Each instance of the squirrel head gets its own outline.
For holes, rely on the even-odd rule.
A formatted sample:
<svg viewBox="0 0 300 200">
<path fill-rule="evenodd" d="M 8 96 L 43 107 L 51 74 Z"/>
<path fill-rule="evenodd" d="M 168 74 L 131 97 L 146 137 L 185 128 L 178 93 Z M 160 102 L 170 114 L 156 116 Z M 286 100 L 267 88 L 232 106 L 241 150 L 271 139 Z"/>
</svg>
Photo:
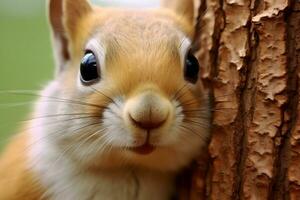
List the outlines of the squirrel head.
<svg viewBox="0 0 300 200">
<path fill-rule="evenodd" d="M 93 6 L 86 0 L 50 0 L 49 11 L 57 69 L 55 80 L 47 86 L 37 107 L 37 115 L 57 115 L 60 122 L 52 124 L 48 118 L 40 119 L 39 123 L 43 124 L 38 132 L 46 136 L 48 140 L 63 148 L 65 153 L 84 165 L 111 168 L 126 165 L 149 168 L 159 170 L 177 170 L 186 165 L 197 155 L 201 152 L 201 148 L 207 143 L 209 132 L 209 108 L 206 94 L 199 78 L 199 64 L 191 49 L 194 32 L 195 17 L 193 0 L 183 0 L 163 1 L 160 9 L 133 9 L 105 8 Z M 47 97 L 53 97 L 59 100 L 54 102 L 47 101 Z"/>
</svg>

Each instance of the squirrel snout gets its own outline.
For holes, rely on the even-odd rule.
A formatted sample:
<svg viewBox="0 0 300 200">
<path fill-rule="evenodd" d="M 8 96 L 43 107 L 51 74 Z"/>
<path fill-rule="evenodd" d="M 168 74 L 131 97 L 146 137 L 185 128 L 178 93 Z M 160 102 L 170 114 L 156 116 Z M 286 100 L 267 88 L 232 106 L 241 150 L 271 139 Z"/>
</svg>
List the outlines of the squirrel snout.
<svg viewBox="0 0 300 200">
<path fill-rule="evenodd" d="M 154 118 L 148 117 L 135 119 L 134 116 L 133 118 L 129 112 L 129 116 L 133 124 L 140 128 L 148 130 L 154 129 L 158 128 L 163 125 L 166 120 L 166 119 L 161 118 L 161 119 Z M 149 112 L 151 112 L 150 110 Z"/>
<path fill-rule="evenodd" d="M 165 124 L 168 120 L 169 115 L 171 110 L 170 103 L 167 99 L 161 96 L 150 91 L 138 95 L 128 100 L 127 105 L 126 113 L 128 116 L 130 123 L 136 127 L 143 129 L 150 130 L 159 128 Z"/>
</svg>

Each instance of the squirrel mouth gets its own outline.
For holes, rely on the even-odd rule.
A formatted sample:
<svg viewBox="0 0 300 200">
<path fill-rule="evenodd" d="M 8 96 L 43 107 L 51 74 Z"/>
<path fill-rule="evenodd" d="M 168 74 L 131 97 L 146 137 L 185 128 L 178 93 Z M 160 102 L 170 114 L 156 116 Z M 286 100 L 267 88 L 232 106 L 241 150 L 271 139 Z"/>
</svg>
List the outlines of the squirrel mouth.
<svg viewBox="0 0 300 200">
<path fill-rule="evenodd" d="M 155 146 L 154 146 L 149 143 L 150 135 L 149 131 L 147 131 L 147 136 L 146 140 L 144 144 L 140 146 L 131 148 L 132 151 L 138 154 L 143 155 L 147 155 L 151 153 L 155 150 Z"/>
<path fill-rule="evenodd" d="M 131 148 L 132 151 L 138 154 L 145 155 L 147 155 L 151 153 L 155 150 L 155 147 L 147 142 L 147 143 L 144 144 L 144 145 L 137 147 L 135 147 Z"/>
</svg>

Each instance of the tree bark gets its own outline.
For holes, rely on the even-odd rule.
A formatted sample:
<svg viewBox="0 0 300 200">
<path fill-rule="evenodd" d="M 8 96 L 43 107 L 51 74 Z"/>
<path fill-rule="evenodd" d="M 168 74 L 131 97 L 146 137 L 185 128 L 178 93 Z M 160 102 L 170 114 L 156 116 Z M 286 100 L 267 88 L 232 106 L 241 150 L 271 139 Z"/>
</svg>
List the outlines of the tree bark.
<svg viewBox="0 0 300 200">
<path fill-rule="evenodd" d="M 207 11 L 198 20 L 197 33 L 195 44 L 199 46 L 198 56 L 202 67 L 202 77 L 207 86 L 211 91 L 214 102 L 214 113 L 212 135 L 207 154 L 198 159 L 196 168 L 193 172 L 192 179 L 188 191 L 182 198 L 194 200 L 208 199 L 229 200 L 235 199 L 256 200 L 264 199 L 269 200 L 289 199 L 300 200 L 300 47 L 300 1 L 295 0 L 197 0 L 201 1 L 200 12 Z"/>
</svg>

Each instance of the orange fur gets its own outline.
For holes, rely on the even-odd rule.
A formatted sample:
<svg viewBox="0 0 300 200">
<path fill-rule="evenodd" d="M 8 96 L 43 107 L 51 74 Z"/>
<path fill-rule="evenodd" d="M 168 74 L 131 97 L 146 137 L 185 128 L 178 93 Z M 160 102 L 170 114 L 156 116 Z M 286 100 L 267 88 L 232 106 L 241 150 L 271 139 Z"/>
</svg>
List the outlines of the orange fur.
<svg viewBox="0 0 300 200">
<path fill-rule="evenodd" d="M 84 47 L 93 34 L 98 33 L 97 29 L 101 28 L 101 36 L 97 35 L 110 47 L 106 55 L 106 70 L 102 80 L 106 84 L 105 94 L 112 96 L 121 91 L 127 99 L 136 97 L 144 90 L 153 90 L 157 95 L 157 99 L 170 99 L 186 81 L 184 77 L 178 50 L 182 41 L 174 39 L 179 32 L 192 39 L 194 34 L 192 21 L 194 16 L 189 13 L 185 16 L 187 10 L 192 8 L 193 4 L 187 4 L 184 10 L 178 15 L 173 11 L 167 9 L 147 10 L 126 10 L 106 8 L 91 7 L 86 0 L 51 0 L 53 8 L 61 2 L 64 7 L 53 9 L 56 11 L 50 14 L 50 22 L 52 26 L 54 40 L 59 40 L 59 47 L 55 49 L 60 60 L 57 64 L 64 67 L 57 78 L 61 91 L 67 91 L 75 94 L 78 70 L 75 66 L 79 66 L 80 60 L 84 53 Z M 16 135 L 0 159 L 0 200 L 33 200 L 40 199 L 45 192 L 35 175 L 30 168 L 31 164 L 28 157 L 28 150 L 30 146 L 31 136 L 29 132 Z M 202 94 L 203 89 L 200 80 L 197 84 L 198 92 L 196 96 L 192 90 L 188 90 L 178 100 L 185 102 L 195 99 L 198 94 Z M 107 99 L 96 93 L 85 96 L 87 102 L 95 104 L 107 103 Z M 193 104 L 186 105 L 186 109 L 194 110 L 202 106 L 207 107 L 205 97 L 199 99 Z M 165 161 L 165 156 L 173 153 L 173 149 L 154 160 Z M 180 10 L 178 1 L 176 5 L 166 4 L 172 9 Z M 94 108 L 94 110 L 86 110 L 96 114 L 102 112 Z M 147 160 L 142 160 L 141 164 L 150 165 Z M 127 19 L 134 19 L 135 23 L 130 23 Z M 113 163 L 112 157 L 108 162 Z M 186 116 L 193 117 L 191 113 Z M 150 42 L 146 38 L 151 38 Z M 118 156 L 116 159 L 119 163 Z M 152 38 L 154 34 L 156 38 Z"/>
<path fill-rule="evenodd" d="M 12 140 L 10 144 L 7 148 L 5 152 L 1 157 L 0 162 L 0 200 L 30 200 L 39 199 L 43 193 L 43 191 L 40 187 L 40 184 L 36 180 L 34 175 L 30 169 L 29 169 L 27 153 L 28 147 L 28 134 L 24 133 L 16 136 Z"/>
</svg>

